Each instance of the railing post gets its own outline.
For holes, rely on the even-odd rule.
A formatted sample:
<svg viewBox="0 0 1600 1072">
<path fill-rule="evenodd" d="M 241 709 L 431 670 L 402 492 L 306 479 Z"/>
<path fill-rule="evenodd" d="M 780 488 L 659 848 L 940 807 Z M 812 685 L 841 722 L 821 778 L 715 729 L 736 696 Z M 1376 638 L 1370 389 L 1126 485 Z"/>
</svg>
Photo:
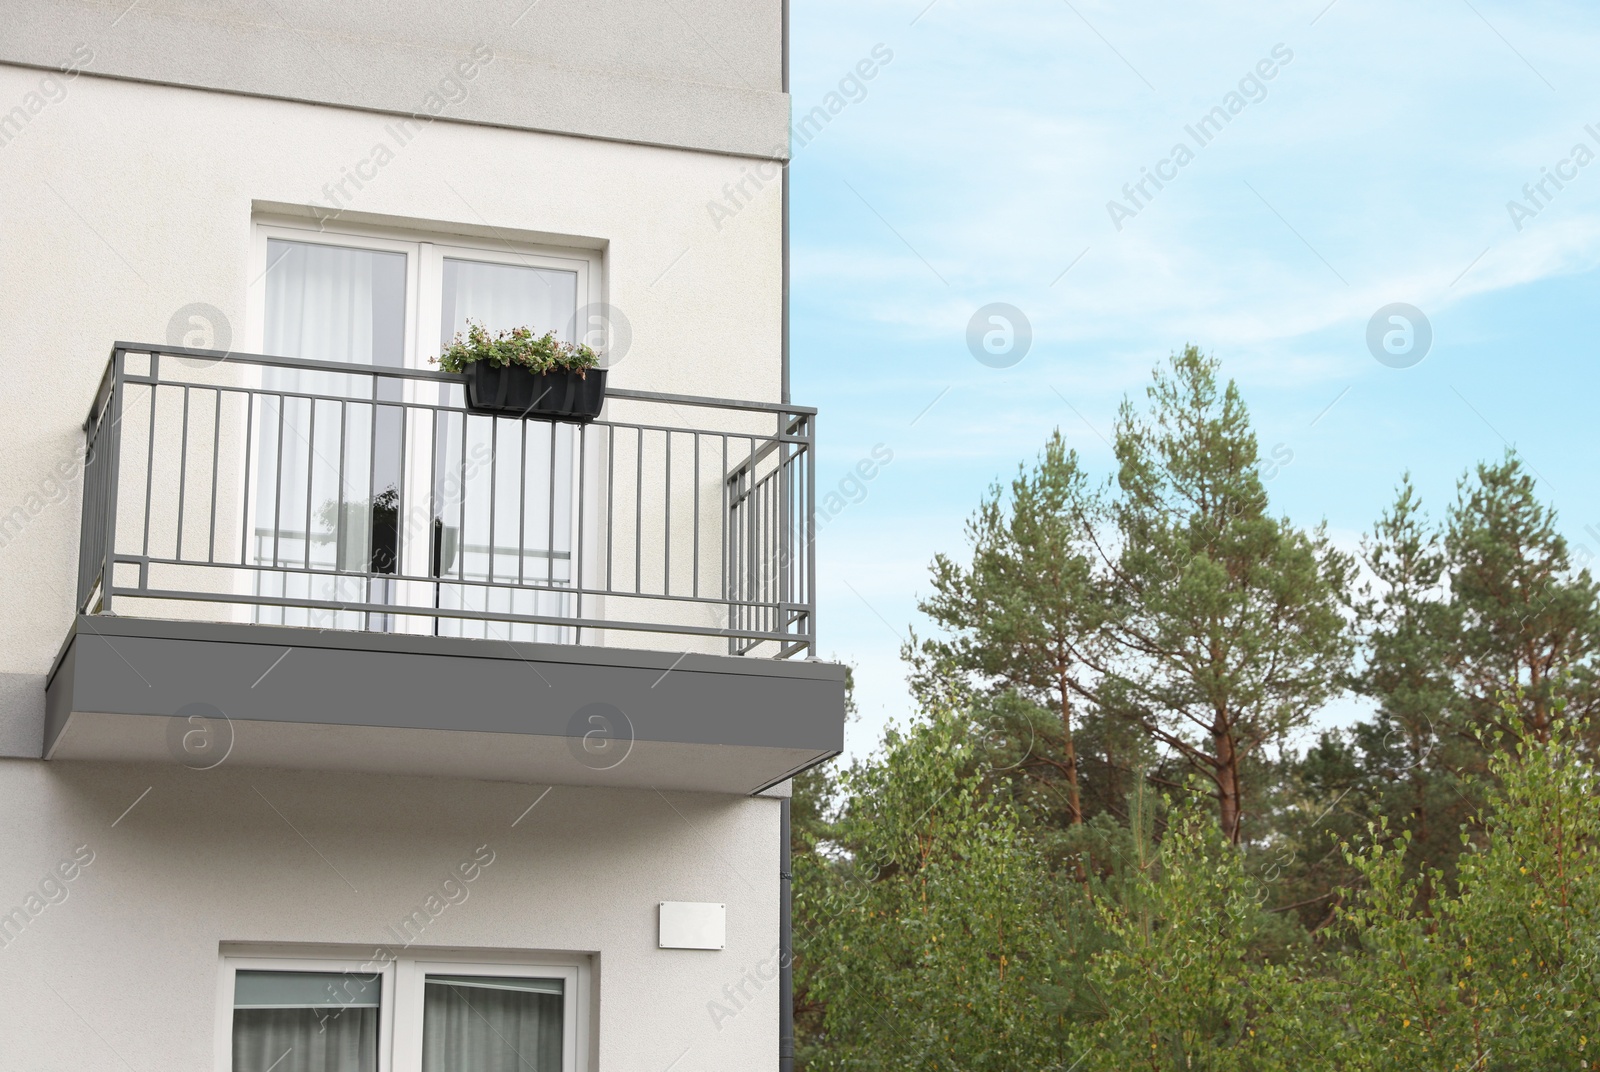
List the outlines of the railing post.
<svg viewBox="0 0 1600 1072">
<path fill-rule="evenodd" d="M 792 602 L 793 591 L 792 576 L 794 567 L 789 546 L 793 539 L 793 500 L 795 488 L 789 472 L 792 463 L 799 460 L 800 452 L 798 446 L 787 441 L 795 428 L 792 414 L 781 413 L 778 420 L 779 448 L 778 456 L 779 478 L 775 490 L 778 501 L 778 519 L 775 536 L 774 561 L 777 573 L 775 590 L 776 608 L 771 620 L 773 633 L 788 633 L 786 605 Z M 780 654 L 785 645 L 780 639 L 779 648 Z"/>
<path fill-rule="evenodd" d="M 724 570 L 723 589 L 727 604 L 728 655 L 737 654 L 739 640 L 734 634 L 740 623 L 734 600 L 739 599 L 740 583 L 738 550 L 741 538 L 738 515 L 741 499 L 741 477 L 737 471 L 731 477 L 727 472 L 727 443 L 723 440 L 724 471 L 721 481 L 723 492 L 723 550 Z"/>
<path fill-rule="evenodd" d="M 98 530 L 98 502 L 102 497 L 99 481 L 100 471 L 96 463 L 97 435 L 103 425 L 104 409 L 109 401 L 111 370 L 109 362 L 96 390 L 92 404 L 83 426 L 84 438 L 80 527 L 80 541 L 75 592 L 75 613 L 81 611 L 87 601 L 92 584 L 95 557 L 97 553 L 96 534 Z"/>
<path fill-rule="evenodd" d="M 806 499 L 803 510 L 805 534 L 806 561 L 804 582 L 807 631 L 807 657 L 816 657 L 817 652 L 816 597 L 815 571 L 816 559 L 815 538 L 816 474 L 817 449 L 816 444 L 816 414 L 804 416 L 804 426 L 807 430 L 805 467 L 806 473 Z"/>
<path fill-rule="evenodd" d="M 105 412 L 106 425 L 101 434 L 108 436 L 104 475 L 105 483 L 104 503 L 105 507 L 104 553 L 101 577 L 101 613 L 112 614 L 116 527 L 120 487 L 120 447 L 126 353 L 124 349 L 114 348 L 111 361 L 111 394 Z"/>
</svg>

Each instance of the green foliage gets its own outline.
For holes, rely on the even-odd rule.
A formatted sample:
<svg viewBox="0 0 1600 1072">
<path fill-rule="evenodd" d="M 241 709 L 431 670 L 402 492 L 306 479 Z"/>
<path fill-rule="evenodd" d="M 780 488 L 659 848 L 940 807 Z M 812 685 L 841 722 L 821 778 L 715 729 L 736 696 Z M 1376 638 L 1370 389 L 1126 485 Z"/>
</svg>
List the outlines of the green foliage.
<svg viewBox="0 0 1600 1072">
<path fill-rule="evenodd" d="M 535 373 L 558 371 L 574 371 L 582 373 L 598 364 L 598 354 L 586 344 L 558 341 L 552 331 L 536 336 L 531 328 L 521 327 L 490 334 L 484 325 L 469 320 L 466 335 L 458 334 L 435 360 L 444 372 L 461 373 L 471 364 L 484 360 L 495 367 L 522 366 Z"/>
<path fill-rule="evenodd" d="M 933 595 L 920 606 L 948 635 L 908 649 L 918 683 L 960 674 L 978 691 L 1015 693 L 1059 720 L 1053 732 L 1034 719 L 1026 728 L 1039 745 L 1015 770 L 1029 779 L 1063 782 L 1070 823 L 1102 810 L 1117 811 L 1128 786 L 1163 756 L 1187 765 L 1210 781 L 1224 829 L 1237 841 L 1243 836 L 1248 774 L 1338 689 L 1353 646 L 1342 610 L 1352 565 L 1319 531 L 1307 532 L 1269 514 L 1249 418 L 1235 384 L 1219 385 L 1217 362 L 1190 345 L 1155 372 L 1145 414 L 1125 401 L 1115 435 L 1115 486 L 1098 490 L 1056 432 L 1035 465 L 986 496 L 968 527 L 972 563 L 965 567 L 940 554 L 932 566 Z M 1089 770 L 1092 807 L 1085 807 L 1079 780 Z M 1089 749 L 1078 749 L 1075 733 L 1082 729 Z"/>
<path fill-rule="evenodd" d="M 1496 781 L 1480 819 L 1485 837 L 1460 857 L 1457 891 L 1423 902 L 1418 896 L 1420 883 L 1406 865 L 1410 837 L 1392 843 L 1384 823 L 1375 823 L 1366 844 L 1348 855 L 1363 880 L 1343 923 L 1359 945 L 1337 965 L 1348 1011 L 1350 1067 L 1382 1072 L 1422 1068 L 1524 1070 L 1595 1068 L 1600 1052 L 1600 778 L 1579 743 L 1578 727 L 1553 718 L 1542 741 L 1520 720 L 1531 715 L 1532 698 L 1526 703 L 1501 705 L 1513 729 L 1514 749 L 1492 751 L 1488 767 Z"/>
<path fill-rule="evenodd" d="M 1459 652 L 1453 661 L 1475 725 L 1492 726 L 1500 715 L 1495 695 L 1510 680 L 1527 692 L 1523 713 L 1536 737 L 1546 735 L 1553 714 L 1550 702 L 1559 682 L 1574 714 L 1590 715 L 1600 708 L 1600 687 L 1594 662 L 1600 643 L 1600 618 L 1596 585 L 1585 569 L 1574 574 L 1565 540 L 1555 531 L 1555 512 L 1536 499 L 1533 478 L 1510 451 L 1500 463 L 1477 465 L 1474 480 L 1463 477 L 1446 533 L 1453 603 L 1460 617 Z"/>
<path fill-rule="evenodd" d="M 1467 720 L 1464 699 L 1450 668 L 1460 649 L 1461 607 L 1448 598 L 1452 561 L 1446 554 L 1442 535 L 1429 524 L 1407 473 L 1397 490 L 1395 503 L 1381 517 L 1363 544 L 1363 558 L 1374 582 L 1364 585 L 1355 602 L 1366 648 L 1365 666 L 1351 681 L 1357 691 L 1377 702 L 1376 717 L 1356 727 L 1352 737 L 1360 752 L 1362 793 L 1355 802 L 1363 804 L 1367 820 L 1382 815 L 1414 839 L 1407 859 L 1411 874 L 1422 878 L 1419 895 L 1431 897 L 1433 868 L 1453 876 L 1460 824 L 1470 819 L 1479 802 L 1477 787 L 1464 776 L 1481 765 L 1481 754 Z"/>
<path fill-rule="evenodd" d="M 1456 882 L 1425 900 L 1407 858 L 1411 841 L 1376 821 L 1360 841 L 1342 846 L 1354 881 L 1334 925 L 1342 944 L 1327 952 L 1281 940 L 1283 916 L 1264 907 L 1269 885 L 1191 792 L 1174 803 L 1133 793 L 1125 826 L 1104 815 L 1073 829 L 1116 866 L 1081 883 L 1055 868 L 1005 799 L 985 792 L 985 771 L 972 769 L 971 724 L 963 714 L 939 713 L 903 734 L 889 734 L 882 759 L 857 766 L 842 778 L 837 855 L 810 854 L 797 866 L 798 966 L 811 1015 L 801 1052 L 807 1070 L 1238 1070 L 1244 1072 L 1588 1069 L 1600 1056 L 1600 774 L 1587 756 L 1578 727 L 1556 718 L 1541 742 L 1513 716 L 1514 748 L 1488 743 L 1493 784 Z"/>
<path fill-rule="evenodd" d="M 963 772 L 972 758 L 969 723 L 954 713 L 938 713 L 903 736 L 890 732 L 882 762 L 855 767 L 841 778 L 846 802 L 836 833 L 847 854 L 832 859 L 812 854 L 796 862 L 796 895 L 803 924 L 796 929 L 797 965 L 806 1002 L 825 1006 L 818 1037 L 805 1047 L 807 1069 L 927 1069 L 1004 1072 L 1053 1064 L 1055 1019 L 1038 992 L 1054 962 L 1037 954 L 1050 950 L 1048 918 L 1054 896 L 1048 874 L 1010 809 L 984 796 L 981 775 Z"/>
<path fill-rule="evenodd" d="M 1533 479 L 1510 453 L 1464 476 L 1442 532 L 1428 523 L 1408 478 L 1364 545 L 1364 558 L 1376 583 L 1357 597 L 1366 660 L 1351 685 L 1378 703 L 1376 718 L 1355 727 L 1351 736 L 1362 756 L 1361 790 L 1348 802 L 1364 810 L 1366 822 L 1382 819 L 1395 834 L 1409 837 L 1404 865 L 1422 904 L 1432 899 L 1438 881 L 1454 882 L 1461 825 L 1472 824 L 1490 784 L 1483 736 L 1511 731 L 1497 694 L 1510 683 L 1524 692 L 1517 721 L 1537 739 L 1548 736 L 1558 687 L 1571 713 L 1585 719 L 1600 707 L 1595 661 L 1600 645 L 1600 620 L 1595 585 L 1586 571 L 1574 569 L 1551 509 L 1537 500 Z"/>
<path fill-rule="evenodd" d="M 1191 799 L 1171 814 L 1159 846 L 1135 838 L 1139 858 L 1120 897 L 1097 898 L 1100 925 L 1108 939 L 1104 949 L 1091 957 L 1084 971 L 1096 1002 L 1089 1015 L 1074 1016 L 1069 1030 L 1086 1070 L 1247 1069 L 1288 1067 L 1276 1058 L 1295 1046 L 1288 1029 L 1304 1020 L 1291 969 L 1261 960 L 1256 947 L 1274 924 L 1260 905 L 1260 887 L 1247 871 L 1243 854 L 1223 836 L 1215 820 Z"/>
</svg>

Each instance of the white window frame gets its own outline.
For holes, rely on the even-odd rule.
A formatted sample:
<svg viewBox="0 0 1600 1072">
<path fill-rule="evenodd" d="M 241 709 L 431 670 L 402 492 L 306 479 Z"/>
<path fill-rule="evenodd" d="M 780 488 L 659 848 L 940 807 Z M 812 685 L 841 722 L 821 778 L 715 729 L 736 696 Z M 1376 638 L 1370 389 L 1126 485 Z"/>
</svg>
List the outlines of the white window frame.
<svg viewBox="0 0 1600 1072">
<path fill-rule="evenodd" d="M 378 1072 L 421 1072 L 425 980 L 428 975 L 555 979 L 563 980 L 563 1055 L 561 1072 L 578 1072 L 589 1069 L 589 998 L 592 970 L 587 958 L 552 954 L 518 955 L 443 950 L 394 955 L 375 970 L 374 960 L 344 955 L 315 956 L 297 953 L 280 956 L 223 954 L 219 976 L 217 1028 L 215 1038 L 215 1072 L 232 1072 L 232 1027 L 236 976 L 239 971 L 340 972 L 382 976 L 379 1018 Z"/>
<path fill-rule="evenodd" d="M 425 978 L 429 975 L 562 979 L 563 983 L 563 1049 L 562 1072 L 576 1072 L 587 1067 L 584 1024 L 581 1015 L 583 973 L 579 965 L 484 962 L 421 955 L 400 958 L 396 990 L 397 1026 L 394 1040 L 396 1067 L 404 1072 L 421 1072 Z"/>
<path fill-rule="evenodd" d="M 374 970 L 373 962 L 345 956 L 311 957 L 285 955 L 281 957 L 269 956 L 223 956 L 219 981 L 217 1026 L 215 1040 L 216 1072 L 231 1072 L 234 1004 L 237 972 L 243 971 L 333 972 L 381 976 L 378 1048 L 378 1072 L 391 1072 L 395 1006 L 396 968 L 392 961 Z"/>
<path fill-rule="evenodd" d="M 577 273 L 576 311 L 603 300 L 603 257 L 600 251 L 503 240 L 476 246 L 469 237 L 433 233 L 420 228 L 413 230 L 346 224 L 333 231 L 289 218 L 257 216 L 253 228 L 250 283 L 247 295 L 247 328 L 248 352 L 263 353 L 269 239 L 407 254 L 406 323 L 404 368 L 429 368 L 428 358 L 437 356 L 441 337 L 443 261 L 449 258 Z M 565 325 L 539 325 L 549 330 Z"/>
</svg>

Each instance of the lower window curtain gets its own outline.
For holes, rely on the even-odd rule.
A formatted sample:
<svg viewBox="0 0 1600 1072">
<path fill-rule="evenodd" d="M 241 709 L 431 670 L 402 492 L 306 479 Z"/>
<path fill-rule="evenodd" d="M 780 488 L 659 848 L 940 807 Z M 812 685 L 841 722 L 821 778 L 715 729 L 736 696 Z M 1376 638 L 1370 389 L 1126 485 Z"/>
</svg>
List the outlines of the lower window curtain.
<svg viewBox="0 0 1600 1072">
<path fill-rule="evenodd" d="M 561 994 L 490 985 L 474 985 L 467 981 L 429 979 L 425 988 L 422 1072 L 560 1072 L 563 1058 L 563 998 Z"/>
<path fill-rule="evenodd" d="M 232 1072 L 337 1072 L 377 1072 L 378 1008 L 343 1008 L 326 1006 L 318 1008 L 239 1008 L 234 1011 Z"/>
</svg>

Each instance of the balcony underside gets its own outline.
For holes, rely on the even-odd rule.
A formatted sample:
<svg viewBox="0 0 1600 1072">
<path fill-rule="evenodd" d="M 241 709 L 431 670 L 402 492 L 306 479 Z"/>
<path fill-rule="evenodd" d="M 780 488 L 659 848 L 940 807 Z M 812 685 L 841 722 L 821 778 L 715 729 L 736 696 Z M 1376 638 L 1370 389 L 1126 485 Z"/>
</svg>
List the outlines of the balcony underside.
<svg viewBox="0 0 1600 1072">
<path fill-rule="evenodd" d="M 199 769 L 223 764 L 479 778 L 545 784 L 597 785 L 739 793 L 757 792 L 841 751 L 844 714 L 844 667 L 830 664 L 591 647 L 93 615 L 77 618 L 48 685 L 44 753 L 50 759 L 180 763 Z"/>
</svg>

